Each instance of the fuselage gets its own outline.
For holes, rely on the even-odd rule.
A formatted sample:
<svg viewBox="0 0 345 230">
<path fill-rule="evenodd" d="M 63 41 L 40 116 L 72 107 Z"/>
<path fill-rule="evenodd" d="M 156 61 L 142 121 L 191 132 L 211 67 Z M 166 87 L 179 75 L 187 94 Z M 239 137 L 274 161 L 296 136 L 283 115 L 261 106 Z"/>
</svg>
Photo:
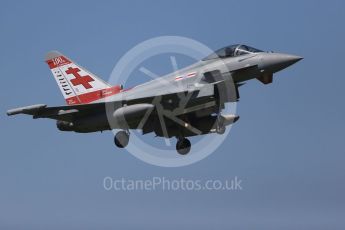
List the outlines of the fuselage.
<svg viewBox="0 0 345 230">
<path fill-rule="evenodd" d="M 157 96 L 171 92 L 176 92 L 177 89 L 182 92 L 186 91 L 190 91 L 200 87 L 203 84 L 209 84 L 203 78 L 204 73 L 220 70 L 223 75 L 230 76 L 235 83 L 241 82 L 260 77 L 264 74 L 273 74 L 293 64 L 303 58 L 302 57 L 287 54 L 267 52 L 258 52 L 256 53 L 249 53 L 233 57 L 219 58 L 214 58 L 205 60 L 201 60 L 196 63 L 177 71 L 134 87 L 127 91 L 127 90 L 106 99 L 108 101 L 118 100 L 125 98 L 130 100 L 132 99 Z M 249 69 L 248 70 L 234 76 L 229 75 L 231 72 L 245 68 Z M 247 67 L 257 67 L 255 68 L 249 68 Z"/>
<path fill-rule="evenodd" d="M 232 87 L 228 87 L 228 90 L 233 91 L 237 90 L 236 84 L 252 79 L 268 76 L 272 77 L 273 74 L 291 65 L 301 59 L 301 57 L 287 54 L 269 52 L 265 52 L 245 46 L 246 49 L 241 50 L 242 45 L 230 46 L 230 52 L 231 53 L 222 52 L 229 48 L 228 46 L 195 63 L 182 69 L 139 85 L 109 97 L 94 101 L 93 103 L 142 100 L 146 98 L 160 98 L 159 104 L 169 107 L 170 103 L 176 111 L 178 109 L 180 97 L 172 97 L 167 100 L 160 97 L 163 95 L 197 91 L 200 93 L 195 97 L 189 98 L 188 104 L 184 104 L 183 107 L 200 106 L 209 103 L 210 107 L 201 107 L 201 109 L 185 116 L 192 116 L 189 120 L 195 120 L 197 124 L 193 124 L 206 133 L 208 133 L 216 119 L 212 114 L 220 112 L 222 104 L 218 98 L 214 97 L 215 94 L 213 86 L 214 82 L 210 82 L 205 76 L 209 73 L 216 71 L 220 73 L 222 79 L 227 80 L 228 84 L 232 83 Z M 110 129 L 109 120 L 114 118 L 113 112 L 106 112 L 102 111 L 80 119 L 74 123 L 74 128 L 70 131 L 85 132 L 91 132 Z M 111 103 L 114 111 L 128 105 L 120 103 Z M 155 129 L 151 124 L 149 129 L 143 132 L 156 132 L 157 135 L 164 136 L 159 132 L 160 128 Z M 117 127 L 120 128 L 137 128 L 140 120 L 132 122 L 126 127 Z M 136 110 L 137 115 L 143 112 L 140 109 L 128 107 L 128 110 Z M 60 127 L 69 127 L 67 123 L 60 122 Z M 167 119 L 167 124 L 172 123 L 173 126 L 179 125 Z M 172 127 L 170 136 L 175 136 L 175 131 Z M 151 100 L 138 103 L 147 103 L 152 104 Z M 235 99 L 224 102 L 237 101 L 237 97 Z M 207 98 L 202 100 L 198 100 L 199 97 Z M 179 108 L 184 111 L 187 108 Z"/>
</svg>

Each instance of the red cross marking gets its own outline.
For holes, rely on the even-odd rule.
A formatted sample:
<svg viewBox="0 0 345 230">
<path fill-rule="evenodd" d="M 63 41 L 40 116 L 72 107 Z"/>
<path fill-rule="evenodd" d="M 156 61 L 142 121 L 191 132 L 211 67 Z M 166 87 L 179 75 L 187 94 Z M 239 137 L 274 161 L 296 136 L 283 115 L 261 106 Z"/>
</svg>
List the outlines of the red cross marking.
<svg viewBox="0 0 345 230">
<path fill-rule="evenodd" d="M 68 74 L 73 74 L 75 78 L 71 80 L 71 82 L 74 86 L 81 85 L 86 89 L 89 89 L 93 87 L 88 83 L 94 81 L 89 75 L 82 76 L 81 77 L 79 73 L 77 73 L 81 70 L 79 68 L 75 68 L 69 67 L 65 72 Z"/>
</svg>

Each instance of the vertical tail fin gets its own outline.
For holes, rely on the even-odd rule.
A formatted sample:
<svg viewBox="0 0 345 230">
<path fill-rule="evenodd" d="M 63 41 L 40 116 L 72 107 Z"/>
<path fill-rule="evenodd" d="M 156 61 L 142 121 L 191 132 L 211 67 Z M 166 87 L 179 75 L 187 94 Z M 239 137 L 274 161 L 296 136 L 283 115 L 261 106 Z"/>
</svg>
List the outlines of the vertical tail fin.
<svg viewBox="0 0 345 230">
<path fill-rule="evenodd" d="M 96 100 L 115 94 L 121 91 L 122 87 L 120 86 L 116 86 L 112 87 L 108 84 L 89 71 L 75 63 L 73 61 L 62 54 L 56 51 L 52 51 L 47 54 L 45 60 L 50 68 L 55 79 L 65 99 L 67 104 L 80 104 L 89 103 Z"/>
</svg>

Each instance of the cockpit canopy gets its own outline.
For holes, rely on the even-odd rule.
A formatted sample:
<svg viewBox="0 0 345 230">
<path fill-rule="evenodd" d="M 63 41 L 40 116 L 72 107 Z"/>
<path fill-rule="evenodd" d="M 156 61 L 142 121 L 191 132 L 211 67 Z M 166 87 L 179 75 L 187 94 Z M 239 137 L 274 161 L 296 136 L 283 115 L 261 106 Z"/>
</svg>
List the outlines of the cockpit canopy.
<svg viewBox="0 0 345 230">
<path fill-rule="evenodd" d="M 264 52 L 260 50 L 246 45 L 236 44 L 238 45 L 231 45 L 220 49 L 216 51 L 210 55 L 203 59 L 203 60 L 207 60 L 219 58 L 223 58 L 234 57 L 246 54 L 257 53 L 262 52 Z"/>
</svg>

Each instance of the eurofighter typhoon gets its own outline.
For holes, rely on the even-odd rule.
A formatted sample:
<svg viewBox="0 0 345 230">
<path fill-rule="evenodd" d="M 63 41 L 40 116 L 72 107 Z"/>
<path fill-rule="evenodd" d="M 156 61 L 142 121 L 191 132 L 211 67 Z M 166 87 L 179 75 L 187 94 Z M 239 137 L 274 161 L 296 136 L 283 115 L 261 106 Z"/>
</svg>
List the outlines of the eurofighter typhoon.
<svg viewBox="0 0 345 230">
<path fill-rule="evenodd" d="M 234 114 L 222 114 L 226 103 L 239 101 L 239 87 L 249 80 L 256 79 L 265 84 L 272 84 L 273 74 L 286 68 L 302 59 L 298 56 L 287 54 L 271 52 L 266 52 L 244 45 L 239 44 L 225 47 L 217 51 L 192 65 L 148 82 L 126 90 L 120 85 L 112 86 L 59 52 L 53 50 L 47 54 L 45 59 L 65 99 L 67 105 L 50 107 L 45 104 L 32 105 L 13 109 L 7 111 L 8 115 L 24 114 L 31 115 L 35 118 L 48 118 L 56 120 L 57 128 L 62 131 L 72 131 L 82 133 L 86 133 L 116 129 L 120 130 L 114 137 L 114 144 L 120 148 L 125 148 L 129 142 L 130 130 L 139 129 L 143 134 L 154 133 L 161 138 L 176 138 L 176 149 L 179 154 L 184 155 L 190 152 L 191 143 L 187 138 L 193 136 L 214 133 L 223 134 L 227 126 L 236 122 L 240 117 Z"/>
</svg>

